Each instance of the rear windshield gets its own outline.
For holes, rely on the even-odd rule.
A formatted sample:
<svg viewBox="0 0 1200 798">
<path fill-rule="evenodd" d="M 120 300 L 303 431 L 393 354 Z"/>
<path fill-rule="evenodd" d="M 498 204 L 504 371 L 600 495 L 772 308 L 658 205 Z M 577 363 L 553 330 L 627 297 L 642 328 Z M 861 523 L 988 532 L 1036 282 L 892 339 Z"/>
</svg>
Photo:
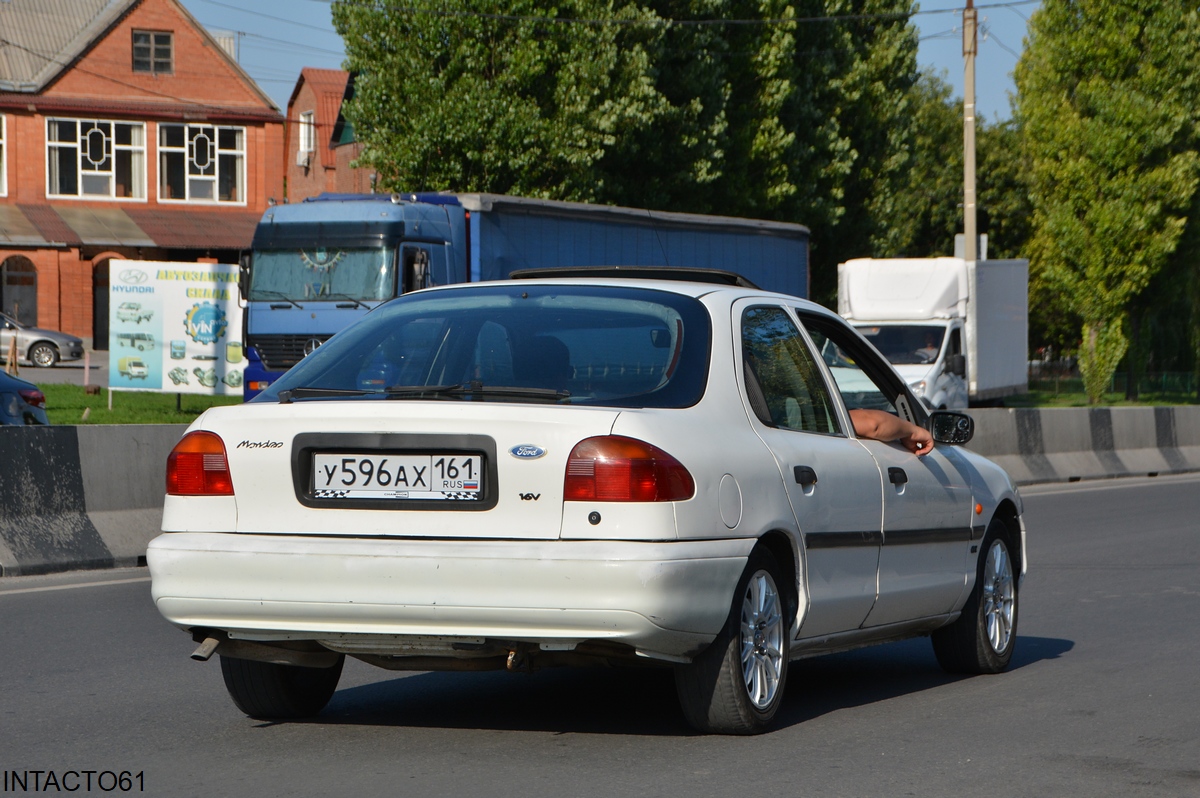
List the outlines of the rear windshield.
<svg viewBox="0 0 1200 798">
<path fill-rule="evenodd" d="M 534 401 L 624 407 L 687 407 L 699 401 L 706 381 L 711 329 L 707 311 L 695 298 L 643 288 L 547 285 L 514 283 L 411 294 L 386 304 L 335 336 L 253 401 L 279 401 L 282 390 L 286 399 L 445 399 L 465 401 Z M 422 386 L 441 389 L 425 393 L 415 390 Z"/>
</svg>

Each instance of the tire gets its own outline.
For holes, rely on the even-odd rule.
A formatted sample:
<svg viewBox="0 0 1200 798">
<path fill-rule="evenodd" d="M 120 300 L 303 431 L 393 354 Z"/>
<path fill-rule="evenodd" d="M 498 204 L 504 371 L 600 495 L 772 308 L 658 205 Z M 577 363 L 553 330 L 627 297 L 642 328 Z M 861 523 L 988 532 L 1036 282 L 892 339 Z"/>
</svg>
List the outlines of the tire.
<svg viewBox="0 0 1200 798">
<path fill-rule="evenodd" d="M 59 360 L 59 353 L 56 347 L 52 344 L 43 341 L 35 344 L 29 350 L 28 357 L 31 363 L 37 367 L 53 367 Z"/>
<path fill-rule="evenodd" d="M 302 667 L 225 657 L 221 656 L 221 668 L 226 687 L 235 705 L 249 717 L 264 720 L 283 720 L 307 718 L 316 715 L 326 706 L 336 689 L 344 663 L 344 656 L 340 656 L 334 666 L 327 668 Z"/>
<path fill-rule="evenodd" d="M 980 551 L 975 584 L 959 618 L 953 623 L 934 632 L 931 637 L 935 654 L 939 663 L 946 672 L 969 674 L 992 674 L 1004 671 L 1010 663 L 1016 642 L 1018 613 L 1018 591 L 1011 554 L 1014 549 L 1009 531 L 1003 522 L 994 519 L 984 536 Z"/>
<path fill-rule="evenodd" d="M 790 621 L 794 605 L 791 586 L 781 579 L 782 570 L 774 556 L 760 545 L 753 550 L 735 591 L 728 619 L 713 643 L 691 663 L 676 667 L 675 678 L 678 697 L 686 719 L 697 730 L 709 733 L 749 735 L 766 732 L 780 705 L 785 686 L 789 656 Z"/>
</svg>

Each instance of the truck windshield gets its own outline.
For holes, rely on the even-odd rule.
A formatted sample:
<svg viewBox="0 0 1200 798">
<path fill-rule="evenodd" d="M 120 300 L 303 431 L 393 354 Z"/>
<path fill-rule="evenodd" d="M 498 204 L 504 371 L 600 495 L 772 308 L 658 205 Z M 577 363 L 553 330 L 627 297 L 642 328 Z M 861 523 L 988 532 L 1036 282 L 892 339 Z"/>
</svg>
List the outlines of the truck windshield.
<svg viewBox="0 0 1200 798">
<path fill-rule="evenodd" d="M 894 365 L 926 364 L 935 362 L 941 349 L 945 333 L 945 327 L 926 325 L 884 325 L 886 326 L 858 327 L 858 331 L 869 341 Z"/>
<path fill-rule="evenodd" d="M 380 301 L 392 298 L 395 294 L 394 253 L 389 247 L 329 249 L 254 250 L 248 300 L 291 300 L 350 299 L 364 301 Z"/>
</svg>

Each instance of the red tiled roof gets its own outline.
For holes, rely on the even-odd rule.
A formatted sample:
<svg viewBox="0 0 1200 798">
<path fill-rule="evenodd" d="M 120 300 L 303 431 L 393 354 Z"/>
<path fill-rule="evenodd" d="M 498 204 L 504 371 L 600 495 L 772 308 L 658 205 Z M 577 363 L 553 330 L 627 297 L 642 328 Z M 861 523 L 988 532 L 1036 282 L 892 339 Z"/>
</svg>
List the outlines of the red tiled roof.
<svg viewBox="0 0 1200 798">
<path fill-rule="evenodd" d="M 29 110 L 37 112 L 68 112 L 89 113 L 148 119 L 282 122 L 282 114 L 272 109 L 248 106 L 219 106 L 195 103 L 139 102 L 105 98 L 50 97 L 10 92 L 0 92 L 0 109 Z"/>
<path fill-rule="evenodd" d="M 29 221 L 36 227 L 44 239 L 48 242 L 78 247 L 84 243 L 80 237 L 54 210 L 50 205 L 19 204 L 18 207 Z"/>
<path fill-rule="evenodd" d="M 167 249 L 236 250 L 248 248 L 261 213 L 249 210 L 178 208 L 168 209 L 144 206 L 102 207 L 91 205 L 54 206 L 47 204 L 19 204 L 17 207 L 47 243 L 74 247 L 85 246 L 155 246 Z"/>
<path fill-rule="evenodd" d="M 218 210 L 167 210 L 159 208 L 139 207 L 125 209 L 130 218 L 161 247 L 179 249 L 201 249 L 208 250 L 249 248 L 255 228 L 262 215 L 258 212 L 245 210 L 234 211 Z"/>
</svg>

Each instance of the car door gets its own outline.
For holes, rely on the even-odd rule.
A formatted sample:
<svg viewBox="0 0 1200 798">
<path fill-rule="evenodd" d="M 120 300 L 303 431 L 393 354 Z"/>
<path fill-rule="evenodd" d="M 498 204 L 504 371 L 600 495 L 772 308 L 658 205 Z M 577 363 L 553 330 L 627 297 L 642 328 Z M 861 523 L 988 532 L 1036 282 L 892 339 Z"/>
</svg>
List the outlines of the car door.
<svg viewBox="0 0 1200 798">
<path fill-rule="evenodd" d="M 846 422 L 799 327 L 783 305 L 748 299 L 734 306 L 734 325 L 738 332 L 743 389 L 755 432 L 773 453 L 803 539 L 808 607 L 798 636 L 813 637 L 858 629 L 875 603 L 882 520 L 882 481 L 872 456 L 845 432 Z"/>
<path fill-rule="evenodd" d="M 963 590 L 973 558 L 971 553 L 973 500 L 962 455 L 952 446 L 936 446 L 928 454 L 917 457 L 898 444 L 859 439 L 877 463 L 883 479 L 883 532 L 879 563 L 879 596 L 863 626 L 872 627 L 950 612 Z M 860 336 L 838 319 L 798 309 L 798 314 L 830 372 L 848 410 L 861 407 L 887 410 L 922 425 L 925 421 L 924 412 L 896 374 Z"/>
<path fill-rule="evenodd" d="M 16 325 L 6 317 L 0 316 L 0 359 L 7 359 L 12 342 L 17 333 Z"/>
</svg>

